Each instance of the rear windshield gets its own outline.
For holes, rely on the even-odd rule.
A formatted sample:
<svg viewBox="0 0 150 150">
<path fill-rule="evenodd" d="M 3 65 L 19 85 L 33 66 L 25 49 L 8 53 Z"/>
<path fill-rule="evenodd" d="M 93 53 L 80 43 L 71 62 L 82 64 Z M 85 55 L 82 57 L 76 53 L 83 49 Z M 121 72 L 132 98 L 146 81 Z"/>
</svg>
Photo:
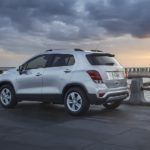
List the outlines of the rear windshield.
<svg viewBox="0 0 150 150">
<path fill-rule="evenodd" d="M 115 58 L 114 59 L 114 55 L 110 54 L 90 54 L 86 55 L 86 56 L 88 60 L 91 65 L 103 65 L 114 66 L 118 66 L 119 64 Z"/>
</svg>

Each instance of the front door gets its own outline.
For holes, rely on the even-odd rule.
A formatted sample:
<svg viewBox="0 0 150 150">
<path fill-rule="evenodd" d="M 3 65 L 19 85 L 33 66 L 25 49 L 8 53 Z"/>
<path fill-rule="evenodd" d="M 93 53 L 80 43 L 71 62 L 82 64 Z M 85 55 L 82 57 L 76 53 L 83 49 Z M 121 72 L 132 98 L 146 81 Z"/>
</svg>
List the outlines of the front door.
<svg viewBox="0 0 150 150">
<path fill-rule="evenodd" d="M 42 96 L 43 77 L 43 75 L 44 69 L 47 63 L 47 55 L 40 55 L 30 60 L 26 63 L 23 65 L 25 66 L 24 69 L 21 74 L 19 74 L 16 80 L 17 88 L 17 95 L 18 95 L 20 99 L 24 99 L 29 100 L 31 99 L 36 101 L 37 100 L 41 100 Z"/>
</svg>

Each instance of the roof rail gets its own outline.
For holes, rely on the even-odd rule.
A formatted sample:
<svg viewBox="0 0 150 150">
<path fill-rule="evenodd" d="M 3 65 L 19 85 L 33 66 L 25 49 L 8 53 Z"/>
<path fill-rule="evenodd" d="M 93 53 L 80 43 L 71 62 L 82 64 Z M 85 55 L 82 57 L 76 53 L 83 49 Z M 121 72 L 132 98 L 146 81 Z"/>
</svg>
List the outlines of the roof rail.
<svg viewBox="0 0 150 150">
<path fill-rule="evenodd" d="M 98 50 L 91 50 L 89 51 L 96 52 L 102 52 L 104 51 Z"/>
<path fill-rule="evenodd" d="M 84 50 L 76 48 L 73 50 L 78 51 L 84 51 Z"/>
<path fill-rule="evenodd" d="M 51 48 L 50 50 L 46 50 L 45 52 L 53 51 Z"/>
</svg>

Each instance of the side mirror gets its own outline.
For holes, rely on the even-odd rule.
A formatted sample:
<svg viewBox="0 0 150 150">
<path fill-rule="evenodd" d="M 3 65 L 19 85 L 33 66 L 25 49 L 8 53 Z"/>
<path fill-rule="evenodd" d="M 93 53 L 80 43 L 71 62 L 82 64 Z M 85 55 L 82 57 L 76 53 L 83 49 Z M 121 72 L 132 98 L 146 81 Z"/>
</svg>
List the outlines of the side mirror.
<svg viewBox="0 0 150 150">
<path fill-rule="evenodd" d="M 19 73 L 19 74 L 23 74 L 22 73 L 23 66 L 21 66 L 23 65 L 19 66 L 17 70 Z"/>
<path fill-rule="evenodd" d="M 26 71 L 24 68 L 24 65 L 22 65 L 18 67 L 17 71 L 18 71 L 20 75 L 27 72 Z"/>
</svg>

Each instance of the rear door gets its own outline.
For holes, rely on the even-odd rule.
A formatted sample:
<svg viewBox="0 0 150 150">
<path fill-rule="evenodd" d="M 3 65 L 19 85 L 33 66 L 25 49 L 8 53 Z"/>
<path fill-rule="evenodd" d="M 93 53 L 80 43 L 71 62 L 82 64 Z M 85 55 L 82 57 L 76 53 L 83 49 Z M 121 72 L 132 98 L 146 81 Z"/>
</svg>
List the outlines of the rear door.
<svg viewBox="0 0 150 150">
<path fill-rule="evenodd" d="M 42 92 L 46 99 L 49 98 L 54 98 L 56 96 L 61 96 L 63 87 L 68 83 L 69 83 L 72 72 L 74 69 L 75 59 L 73 55 L 69 54 L 51 54 L 49 57 L 49 62 L 47 67 L 44 72 L 43 85 L 43 90 Z M 55 99 L 56 101 L 58 100 L 56 99 Z"/>
<path fill-rule="evenodd" d="M 118 62 L 114 57 L 114 55 L 105 53 L 92 53 L 94 54 L 89 54 L 86 56 L 89 62 L 92 66 L 93 69 L 99 71 L 99 73 L 100 73 L 104 83 L 106 84 L 108 88 L 114 88 L 123 87 L 127 86 L 126 80 L 125 78 L 124 69 Z"/>
</svg>

